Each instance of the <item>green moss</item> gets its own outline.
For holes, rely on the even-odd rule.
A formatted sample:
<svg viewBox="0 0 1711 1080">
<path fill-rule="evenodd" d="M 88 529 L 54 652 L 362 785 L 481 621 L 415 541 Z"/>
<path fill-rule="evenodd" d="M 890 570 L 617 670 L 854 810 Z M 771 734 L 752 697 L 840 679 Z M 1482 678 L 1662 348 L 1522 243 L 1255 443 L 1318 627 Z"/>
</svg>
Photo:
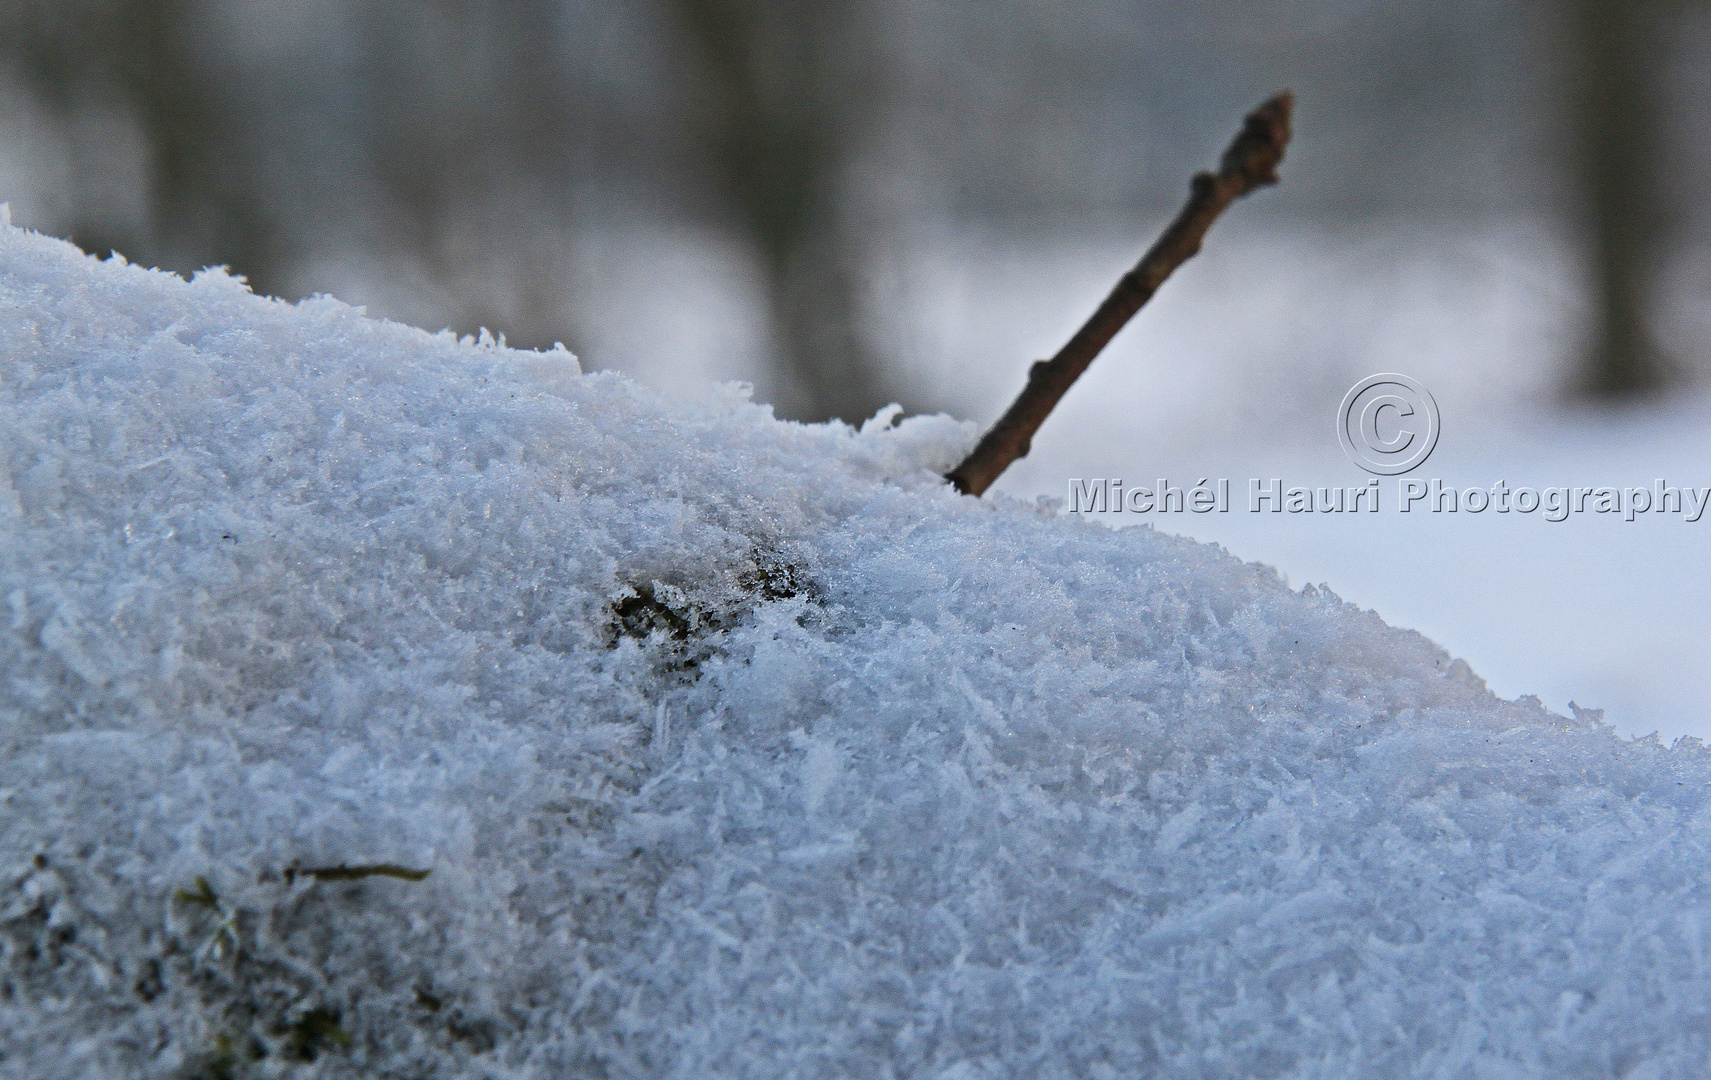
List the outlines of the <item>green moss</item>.
<svg viewBox="0 0 1711 1080">
<path fill-rule="evenodd" d="M 199 876 L 195 879 L 195 890 L 178 890 L 173 895 L 173 899 L 179 902 L 201 906 L 217 910 L 219 905 L 218 899 L 205 877 Z"/>
<path fill-rule="evenodd" d="M 320 1050 L 330 1047 L 347 1051 L 353 1043 L 353 1038 L 340 1024 L 340 1013 L 334 1009 L 319 1007 L 304 1013 L 288 1030 L 285 1050 L 286 1056 L 300 1060 L 313 1061 Z"/>
</svg>

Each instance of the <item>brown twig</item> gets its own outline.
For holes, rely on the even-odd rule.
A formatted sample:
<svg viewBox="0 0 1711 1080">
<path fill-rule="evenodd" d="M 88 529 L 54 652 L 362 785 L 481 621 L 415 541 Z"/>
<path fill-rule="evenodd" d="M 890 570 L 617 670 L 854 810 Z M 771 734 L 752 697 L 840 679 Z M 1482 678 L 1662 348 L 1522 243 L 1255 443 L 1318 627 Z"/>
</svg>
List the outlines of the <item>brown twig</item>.
<svg viewBox="0 0 1711 1080">
<path fill-rule="evenodd" d="M 1192 179 L 1189 201 L 1134 268 L 1125 274 L 1102 304 L 1051 360 L 1037 362 L 1030 369 L 1026 386 L 1001 419 L 983 437 L 975 449 L 946 477 L 959 491 L 979 497 L 1013 461 L 1027 454 L 1034 434 L 1071 385 L 1177 267 L 1198 252 L 1208 228 L 1233 201 L 1259 187 L 1277 183 L 1277 169 L 1291 135 L 1292 95 L 1286 90 L 1270 98 L 1247 116 L 1243 128 L 1224 154 L 1218 173 L 1201 172 Z"/>
<path fill-rule="evenodd" d="M 302 869 L 293 867 L 285 869 L 284 876 L 289 885 L 298 874 L 308 875 L 318 881 L 353 881 L 375 876 L 384 876 L 412 882 L 424 880 L 431 873 L 431 869 L 413 869 L 390 863 L 370 864 L 350 866 L 341 863 L 337 866 Z"/>
</svg>

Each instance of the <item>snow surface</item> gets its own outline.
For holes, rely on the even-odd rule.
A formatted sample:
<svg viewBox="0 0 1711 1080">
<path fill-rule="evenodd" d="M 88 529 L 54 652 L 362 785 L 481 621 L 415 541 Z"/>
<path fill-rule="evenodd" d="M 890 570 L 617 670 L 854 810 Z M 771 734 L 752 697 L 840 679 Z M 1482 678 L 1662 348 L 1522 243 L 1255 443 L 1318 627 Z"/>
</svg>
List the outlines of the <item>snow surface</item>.
<svg viewBox="0 0 1711 1080">
<path fill-rule="evenodd" d="M 1711 1054 L 1711 759 L 1697 743 L 1622 742 L 1591 713 L 1561 718 L 1528 699 L 1504 703 L 1430 641 L 1208 545 L 1061 518 L 1053 505 L 957 498 L 936 480 L 976 432 L 943 416 L 850 427 L 783 425 L 738 392 L 677 404 L 614 375 L 582 375 L 569 353 L 526 353 L 375 321 L 328 298 L 284 306 L 215 271 L 190 283 L 0 228 L 0 952 L 0 1076 L 94 1076 L 1703 1077 Z"/>
</svg>

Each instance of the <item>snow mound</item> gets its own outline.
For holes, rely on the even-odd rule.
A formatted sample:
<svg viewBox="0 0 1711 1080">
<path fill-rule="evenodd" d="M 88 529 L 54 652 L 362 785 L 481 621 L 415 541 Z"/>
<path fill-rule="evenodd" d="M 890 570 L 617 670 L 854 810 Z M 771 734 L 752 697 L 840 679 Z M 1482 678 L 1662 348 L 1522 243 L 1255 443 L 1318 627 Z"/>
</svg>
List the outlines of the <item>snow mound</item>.
<svg viewBox="0 0 1711 1080">
<path fill-rule="evenodd" d="M 935 479 L 973 441 L 973 428 L 939 416 L 851 427 L 781 424 L 739 392 L 685 406 L 574 361 L 380 323 L 328 298 L 285 306 L 215 271 L 188 283 L 7 227 L 0 234 L 0 1068 L 5 1077 L 1456 1077 L 1561 1076 L 1700 1077 L 1711 1054 L 1711 760 L 1697 744 L 1621 743 L 1592 714 L 1556 717 L 1531 700 L 1503 702 L 1429 641 L 1220 551 L 1141 529 L 1113 533 L 1034 506 L 958 498 Z"/>
</svg>

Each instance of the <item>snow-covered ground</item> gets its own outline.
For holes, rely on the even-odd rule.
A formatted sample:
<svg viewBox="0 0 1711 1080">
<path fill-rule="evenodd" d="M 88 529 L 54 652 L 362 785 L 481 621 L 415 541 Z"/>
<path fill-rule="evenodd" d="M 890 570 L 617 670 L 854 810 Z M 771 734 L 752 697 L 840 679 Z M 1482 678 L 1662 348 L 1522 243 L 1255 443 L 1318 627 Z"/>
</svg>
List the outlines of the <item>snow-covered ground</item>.
<svg viewBox="0 0 1711 1080">
<path fill-rule="evenodd" d="M 582 375 L 569 353 L 529 354 L 373 321 L 332 300 L 276 304 L 213 272 L 189 284 L 7 228 L 0 244 L 0 1076 L 1063 1076 L 1702 1076 L 1711 996 L 1711 756 L 1697 743 L 1623 742 L 1593 717 L 1500 700 L 1428 639 L 1210 547 L 1148 530 L 1108 530 L 1026 501 L 956 498 L 936 478 L 972 441 L 974 426 L 934 416 L 863 428 L 782 425 L 732 391 L 677 404 L 614 375 Z"/>
</svg>

